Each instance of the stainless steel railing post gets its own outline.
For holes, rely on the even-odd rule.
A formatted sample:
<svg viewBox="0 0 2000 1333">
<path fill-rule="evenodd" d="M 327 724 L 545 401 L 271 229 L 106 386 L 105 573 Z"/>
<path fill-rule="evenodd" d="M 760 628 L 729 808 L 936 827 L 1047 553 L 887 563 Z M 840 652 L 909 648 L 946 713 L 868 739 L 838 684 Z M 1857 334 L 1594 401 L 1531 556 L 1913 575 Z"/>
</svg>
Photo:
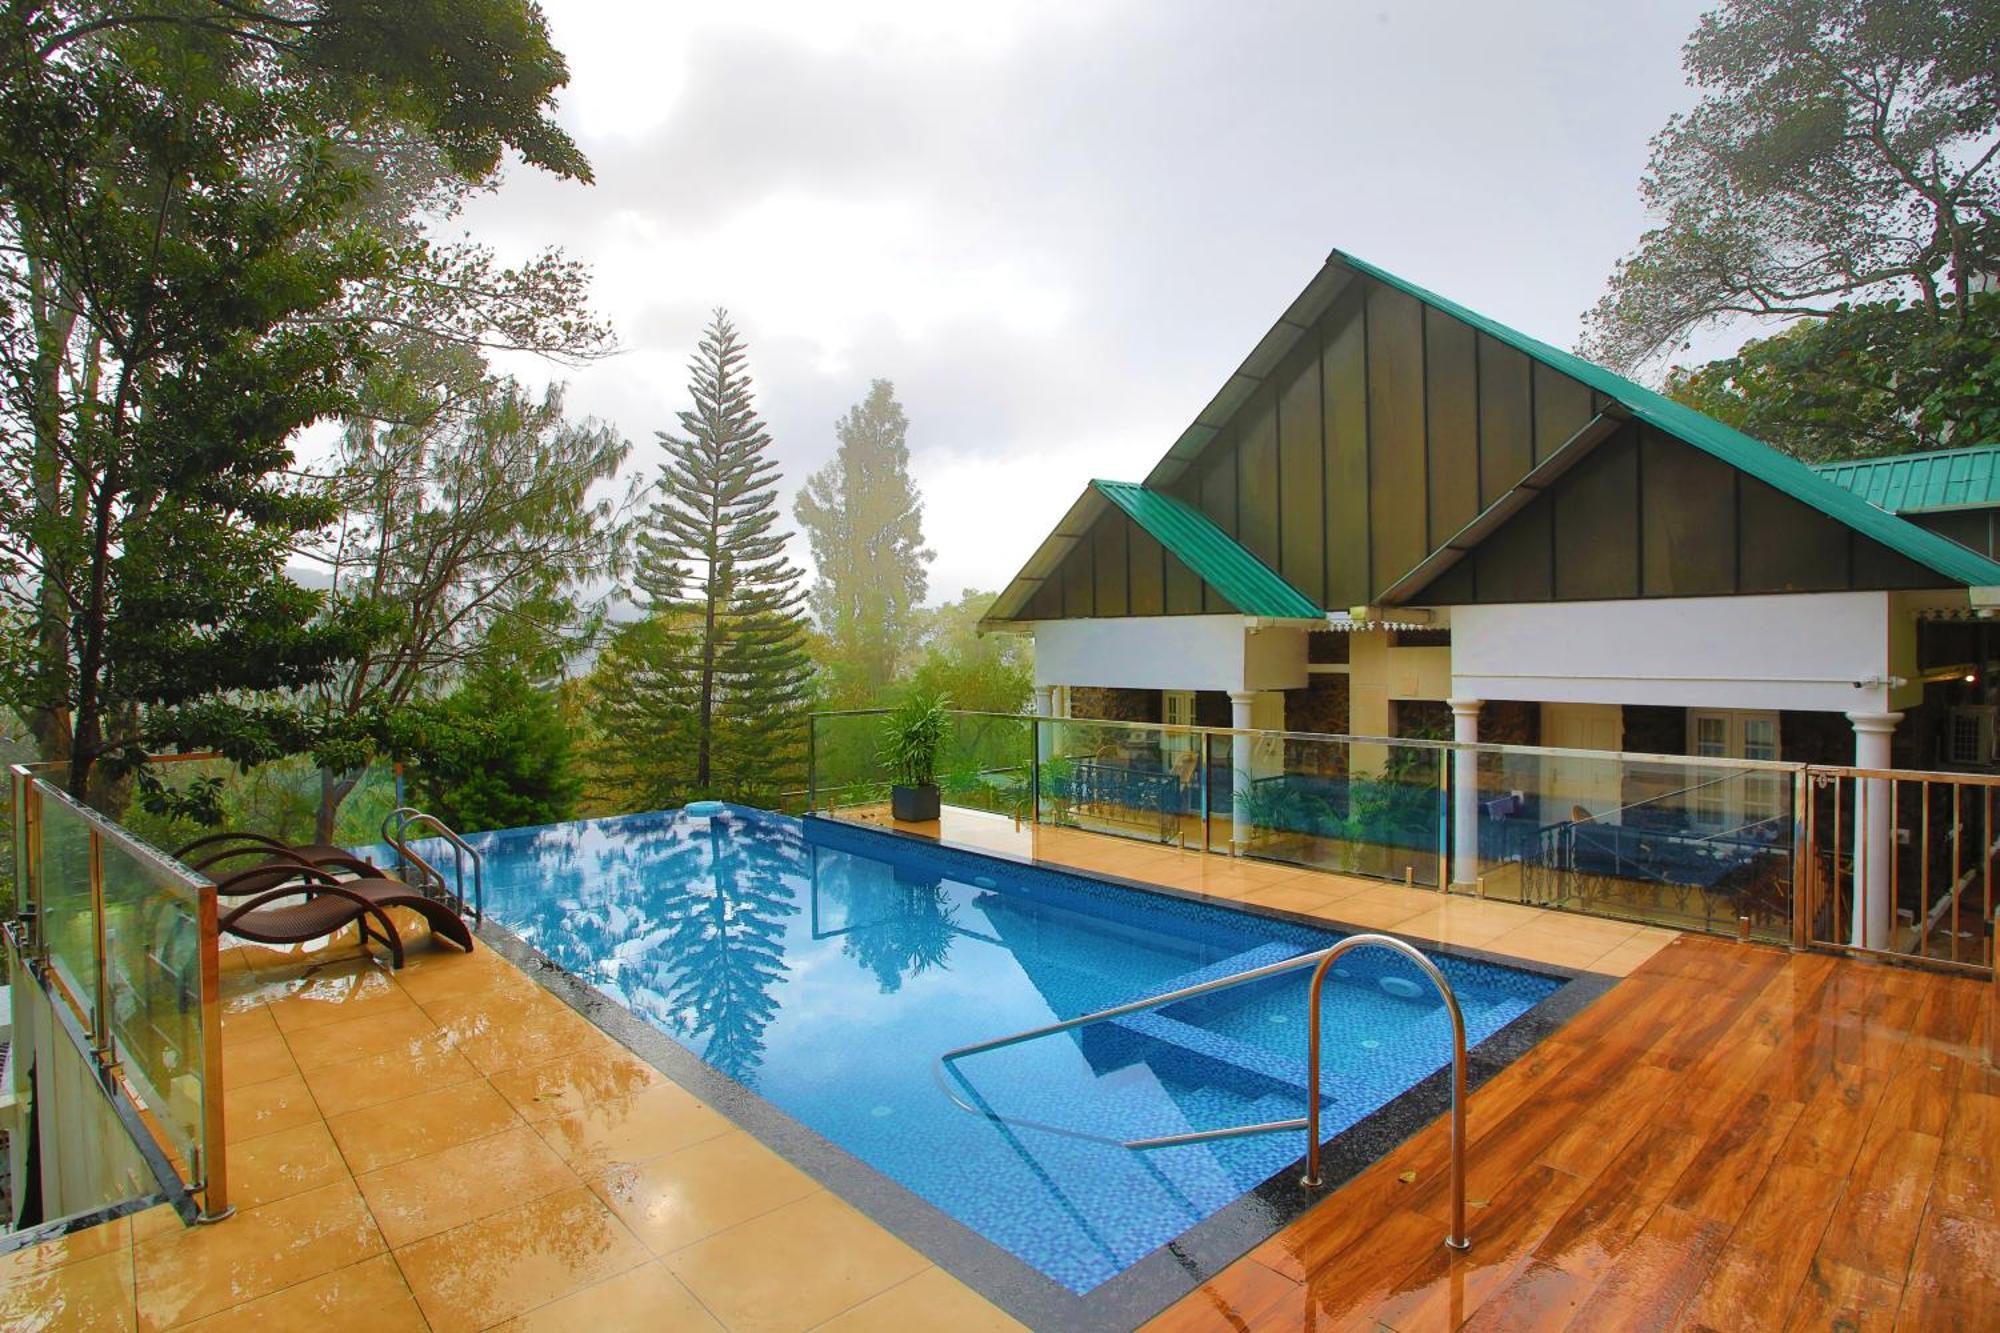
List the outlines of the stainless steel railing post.
<svg viewBox="0 0 2000 1333">
<path fill-rule="evenodd" d="M 200 985 L 202 1084 L 202 1118 L 197 1169 L 202 1183 L 202 1209 L 197 1221 L 216 1222 L 233 1215 L 235 1209 L 228 1199 L 225 1098 L 220 1000 L 217 893 L 212 883 L 199 889 L 197 911 L 198 937 L 201 942 Z"/>
<path fill-rule="evenodd" d="M 384 838 L 398 854 L 404 866 L 414 865 L 436 884 L 440 895 L 448 895 L 452 892 L 439 871 L 409 846 L 409 830 L 416 826 L 427 826 L 453 848 L 458 911 L 465 912 L 463 860 L 468 857 L 472 865 L 474 890 L 472 914 L 477 922 L 483 923 L 483 855 L 456 832 L 436 817 L 413 807 L 398 807 L 384 817 L 382 828 Z"/>
<path fill-rule="evenodd" d="M 1042 728 L 1045 720 L 1038 714 L 1030 714 L 1031 748 L 1031 764 L 1029 806 L 1029 822 L 1031 827 L 1040 825 L 1042 821 L 1042 749 L 1043 743 Z"/>
<path fill-rule="evenodd" d="M 1380 935 L 1359 935 L 1350 937 L 1324 951 L 1311 979 L 1308 1000 L 1308 1032 L 1307 1163 L 1302 1185 L 1316 1189 L 1322 1182 L 1320 1167 L 1321 1004 L 1324 978 L 1334 962 L 1345 952 L 1364 945 L 1382 946 L 1405 956 L 1419 968 L 1433 984 L 1445 1004 L 1451 1023 L 1453 1036 L 1450 1153 L 1451 1226 L 1445 1244 L 1456 1251 L 1470 1249 L 1466 1228 L 1465 1170 L 1467 1055 L 1466 1036 L 1462 1012 L 1452 989 L 1437 967 L 1420 951 L 1396 938 Z"/>
</svg>

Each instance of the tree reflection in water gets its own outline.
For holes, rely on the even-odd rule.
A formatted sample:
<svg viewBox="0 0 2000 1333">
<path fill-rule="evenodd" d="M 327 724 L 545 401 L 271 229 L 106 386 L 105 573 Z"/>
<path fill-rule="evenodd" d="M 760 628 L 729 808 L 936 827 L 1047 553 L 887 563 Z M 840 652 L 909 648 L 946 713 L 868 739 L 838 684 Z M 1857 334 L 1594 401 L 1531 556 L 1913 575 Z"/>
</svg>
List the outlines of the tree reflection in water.
<svg viewBox="0 0 2000 1333">
<path fill-rule="evenodd" d="M 940 876 L 895 871 L 893 880 L 881 875 L 882 865 L 835 853 L 817 856 L 814 867 L 815 890 L 842 909 L 844 926 L 835 933 L 843 934 L 842 953 L 875 976 L 883 995 L 898 992 L 905 981 L 933 968 L 945 969 L 960 922 Z"/>
<path fill-rule="evenodd" d="M 764 1051 L 764 1033 L 779 1009 L 774 992 L 789 970 L 784 959 L 784 920 L 798 913 L 797 894 L 786 877 L 803 877 L 806 857 L 801 843 L 778 826 L 730 824 L 711 819 L 706 836 L 710 874 L 687 877 L 666 904 L 663 939 L 657 951 L 673 975 L 663 990 L 675 1030 L 701 1045 L 706 1062 L 752 1087 Z"/>
<path fill-rule="evenodd" d="M 539 879 L 532 893 L 518 893 L 510 917 L 527 927 L 520 932 L 558 964 L 615 994 L 638 1016 L 686 1041 L 712 1065 L 751 1085 L 763 1055 L 765 1031 L 778 1012 L 775 990 L 787 976 L 783 938 L 787 919 L 798 914 L 798 887 L 807 871 L 804 848 L 781 824 L 641 817 L 598 825 L 559 826 L 537 831 L 521 858 Z"/>
</svg>

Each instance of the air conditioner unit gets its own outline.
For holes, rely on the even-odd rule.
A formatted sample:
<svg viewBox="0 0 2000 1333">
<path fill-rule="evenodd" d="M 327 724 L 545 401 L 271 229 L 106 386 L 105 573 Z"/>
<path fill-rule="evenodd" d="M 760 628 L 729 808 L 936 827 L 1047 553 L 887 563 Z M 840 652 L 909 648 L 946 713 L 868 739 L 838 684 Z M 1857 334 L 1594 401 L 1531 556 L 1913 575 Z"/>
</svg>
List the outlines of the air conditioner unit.
<svg viewBox="0 0 2000 1333">
<path fill-rule="evenodd" d="M 2000 714 L 2000 709 L 1990 705 L 1957 706 L 1951 710 L 1944 736 L 1945 761 L 1954 765 L 1981 766 L 1993 764 L 1996 754 L 1996 714 Z"/>
</svg>

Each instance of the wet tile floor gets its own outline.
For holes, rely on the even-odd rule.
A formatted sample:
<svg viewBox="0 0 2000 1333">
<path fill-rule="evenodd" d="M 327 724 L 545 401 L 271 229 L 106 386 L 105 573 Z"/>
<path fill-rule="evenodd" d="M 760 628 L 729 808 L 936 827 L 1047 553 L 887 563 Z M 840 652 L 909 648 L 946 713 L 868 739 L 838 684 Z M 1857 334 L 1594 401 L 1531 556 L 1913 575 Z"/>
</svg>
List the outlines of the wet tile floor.
<svg viewBox="0 0 2000 1333">
<path fill-rule="evenodd" d="M 191 1229 L 164 1206 L 0 1259 L 0 1328 L 41 1330 L 434 1329 L 904 1330 L 932 1321 L 971 1331 L 1019 1325 L 601 1032 L 488 948 L 466 955 L 420 943 L 396 974 L 346 944 L 311 954 L 250 948 L 224 950 L 225 1107 L 235 1218 Z"/>
</svg>

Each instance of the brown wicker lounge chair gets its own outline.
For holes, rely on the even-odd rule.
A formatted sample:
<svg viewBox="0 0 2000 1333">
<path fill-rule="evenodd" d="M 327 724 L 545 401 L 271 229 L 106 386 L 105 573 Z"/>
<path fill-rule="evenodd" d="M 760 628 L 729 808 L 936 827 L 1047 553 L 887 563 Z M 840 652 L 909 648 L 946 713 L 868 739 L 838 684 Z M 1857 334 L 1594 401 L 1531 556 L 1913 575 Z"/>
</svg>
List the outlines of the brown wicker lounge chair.
<svg viewBox="0 0 2000 1333">
<path fill-rule="evenodd" d="M 356 857 L 345 848 L 330 844 L 290 844 L 268 835 L 245 831 L 226 831 L 198 838 L 184 845 L 174 853 L 175 858 L 194 869 L 203 871 L 225 860 L 258 854 L 267 859 L 280 858 L 312 864 L 328 864 L 367 875 L 381 875 L 381 870 L 363 858 Z"/>
<path fill-rule="evenodd" d="M 185 863 L 214 880 L 224 896 L 245 896 L 289 881 L 301 867 L 319 870 L 338 877 L 379 878 L 388 877 L 385 871 L 368 861 L 336 848 L 305 845 L 298 851 L 275 850 L 254 843 L 237 846 Z M 228 863 L 247 860 L 248 864 L 231 869 Z"/>
<path fill-rule="evenodd" d="M 473 949 L 472 935 L 461 916 L 448 904 L 343 853 L 344 866 L 328 861 L 316 865 L 274 854 L 246 869 L 216 878 L 218 893 L 226 898 L 247 897 L 251 900 L 231 909 L 218 923 L 222 929 L 264 943 L 297 943 L 335 933 L 351 921 L 359 926 L 364 943 L 373 936 L 389 946 L 399 968 L 402 961 L 401 942 L 385 910 L 397 906 L 422 915 L 434 934 L 469 952 Z M 293 932 L 310 931 L 276 940 L 250 931 Z M 270 903 L 305 896 L 307 901 L 288 907 L 270 907 Z M 355 878 L 342 878 L 334 872 L 359 868 Z M 369 929 L 370 916 L 382 926 L 379 933 Z M 322 898 L 335 900 L 308 913 Z"/>
<path fill-rule="evenodd" d="M 404 959 L 401 940 L 383 904 L 361 894 L 327 873 L 301 867 L 288 883 L 252 896 L 221 915 L 217 926 L 224 933 L 268 945 L 296 945 L 335 934 L 351 923 L 358 927 L 364 947 L 370 939 L 378 939 L 390 948 L 393 968 L 401 969 Z M 272 905 L 286 899 L 301 899 L 282 906 Z M 370 917 L 379 930 L 370 930 Z"/>
</svg>

